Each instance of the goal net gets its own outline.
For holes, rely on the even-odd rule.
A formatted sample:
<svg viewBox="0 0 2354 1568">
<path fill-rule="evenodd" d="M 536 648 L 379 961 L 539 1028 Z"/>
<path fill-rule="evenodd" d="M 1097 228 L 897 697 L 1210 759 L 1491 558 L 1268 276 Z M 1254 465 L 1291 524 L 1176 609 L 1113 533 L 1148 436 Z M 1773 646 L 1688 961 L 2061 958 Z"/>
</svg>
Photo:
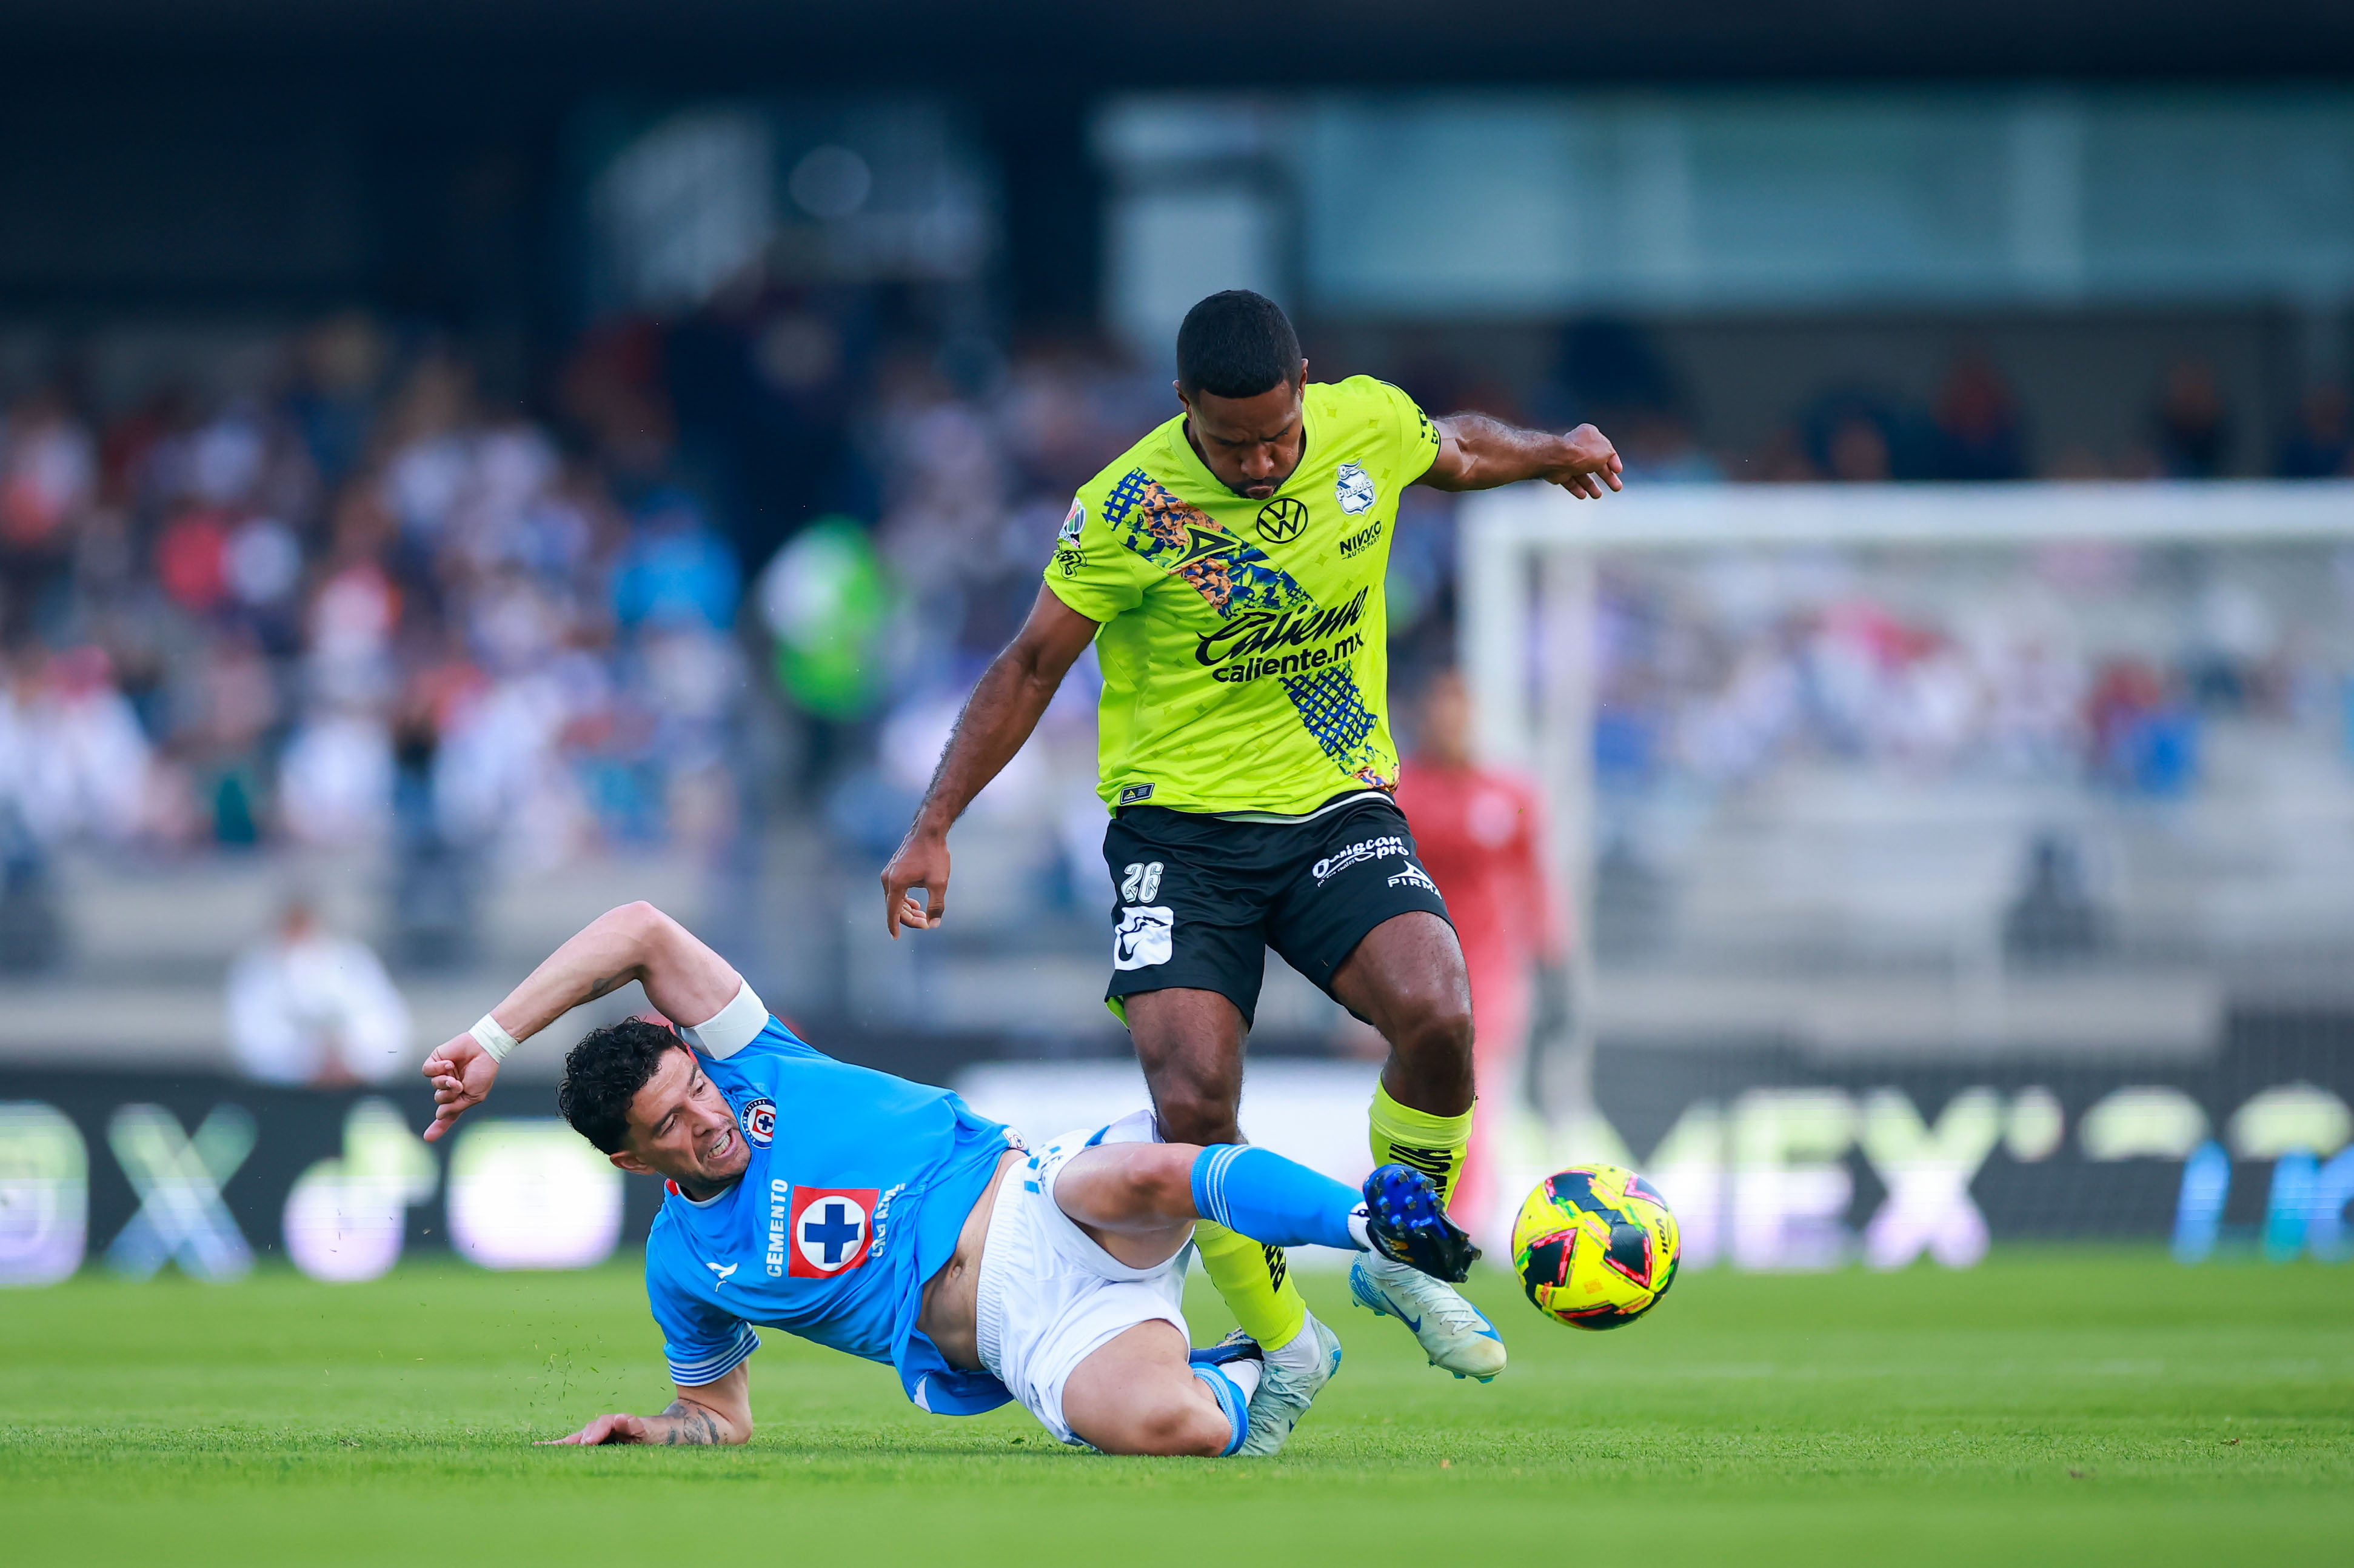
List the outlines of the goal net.
<svg viewBox="0 0 2354 1568">
<path fill-rule="evenodd" d="M 1503 1192 L 1575 1158 L 1633 1160 L 1657 1179 L 1685 1223 L 1690 1260 L 1763 1266 L 1976 1260 L 1991 1236 L 2169 1237 L 2182 1255 L 2345 1255 L 2354 1126 L 2354 483 L 2294 483 L 1685 487 L 1632 490 L 1595 504 L 1533 485 L 1473 498 L 1461 512 L 1460 652 L 1486 761 L 1535 779 L 1550 809 L 1553 866 L 1577 917 L 1576 1003 L 1568 1025 L 1532 1044 Z M 1483 1086 L 1490 1115 L 1517 1086 Z"/>
</svg>

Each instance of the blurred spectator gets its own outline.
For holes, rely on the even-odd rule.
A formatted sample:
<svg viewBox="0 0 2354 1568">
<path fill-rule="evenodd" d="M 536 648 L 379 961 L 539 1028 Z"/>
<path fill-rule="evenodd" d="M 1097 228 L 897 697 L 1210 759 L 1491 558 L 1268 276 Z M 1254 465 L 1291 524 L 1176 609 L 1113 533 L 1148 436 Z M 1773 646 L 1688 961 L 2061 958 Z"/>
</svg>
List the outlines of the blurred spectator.
<svg viewBox="0 0 2354 1568">
<path fill-rule="evenodd" d="M 390 740 L 382 721 L 363 711 L 326 709 L 311 715 L 293 733 L 280 761 L 277 799 L 280 819 L 289 837 L 296 842 L 325 846 L 367 844 L 379 841 L 387 825 L 392 795 L 392 756 Z"/>
<path fill-rule="evenodd" d="M 0 973 L 28 974 L 44 971 L 57 963 L 65 945 L 63 921 L 48 875 L 48 854 L 28 828 L 16 801 L 0 796 Z"/>
<path fill-rule="evenodd" d="M 683 492 L 665 488 L 655 493 L 639 511 L 637 530 L 623 549 L 613 572 L 612 604 L 615 618 L 625 627 L 726 629 L 732 625 L 739 587 L 738 567 L 732 553 L 711 529 L 693 498 Z"/>
<path fill-rule="evenodd" d="M 208 803 L 214 839 L 223 845 L 251 845 L 260 840 L 271 759 L 263 744 L 281 721 L 281 703 L 278 682 L 251 628 L 233 623 L 212 639 L 183 692 L 175 744 L 196 772 L 200 798 Z"/>
<path fill-rule="evenodd" d="M 0 638 L 58 626 L 68 618 L 59 593 L 66 587 L 77 535 L 94 498 L 95 453 L 89 433 L 57 394 L 45 389 L 23 399 L 0 420 Z"/>
<path fill-rule="evenodd" d="M 1702 448 L 1687 422 L 1675 412 L 1662 409 L 1636 413 L 1621 425 L 1613 437 L 1624 459 L 1628 477 L 1641 483 L 1706 483 L 1721 482 L 1724 476 L 1720 465 Z"/>
<path fill-rule="evenodd" d="M 891 583 L 866 532 L 849 517 L 828 517 L 806 529 L 777 553 L 758 579 L 760 616 L 774 639 L 774 677 L 789 699 L 811 718 L 812 741 L 804 757 L 805 783 L 816 784 L 832 771 L 845 728 L 871 715 L 884 694 L 888 673 L 886 635 L 894 607 Z"/>
<path fill-rule="evenodd" d="M 586 334 L 559 376 L 557 395 L 564 414 L 587 434 L 612 472 L 627 484 L 660 473 L 667 463 L 675 440 L 675 424 L 663 380 L 663 344 L 659 328 L 649 320 L 632 319 L 607 323 Z"/>
<path fill-rule="evenodd" d="M 50 882 L 51 845 L 61 828 L 76 812 L 74 779 L 59 777 L 48 731 L 52 716 L 37 649 L 22 647 L 0 669 L 0 972 L 37 972 L 55 963 L 63 948 L 63 927 Z"/>
<path fill-rule="evenodd" d="M 1857 412 L 1842 415 L 1829 429 L 1824 443 L 1823 465 L 1831 480 L 1851 482 L 1881 482 L 1893 478 L 1893 467 L 1889 440 L 1882 425 L 1866 414 Z"/>
<path fill-rule="evenodd" d="M 304 334 L 296 350 L 297 373 L 287 400 L 287 412 L 322 480 L 328 485 L 340 485 L 364 455 L 371 431 L 374 398 L 383 374 L 387 351 L 382 334 L 367 315 L 353 311 L 322 323 Z"/>
<path fill-rule="evenodd" d="M 2181 702 L 2166 675 L 2145 662 L 2128 659 L 2113 662 L 2097 675 L 2087 702 L 2095 776 L 2115 788 L 2154 798 L 2183 794 L 2196 779 L 2199 763 L 2199 735 L 2196 715 Z"/>
<path fill-rule="evenodd" d="M 1982 356 L 1972 356 L 1956 363 L 1938 396 L 1933 414 L 1936 450 L 1935 477 L 1959 481 L 2005 481 L 2023 478 L 2028 471 L 2020 416 L 2010 388 L 1992 364 Z"/>
<path fill-rule="evenodd" d="M 240 1071 L 255 1080 L 272 1084 L 332 1086 L 390 1081 L 410 1067 L 409 1012 L 375 954 L 364 942 L 327 933 L 309 902 L 296 897 L 286 904 L 272 933 L 238 956 L 228 972 L 226 995 L 230 1050 Z"/>
<path fill-rule="evenodd" d="M 141 828 L 152 751 L 130 705 L 112 684 L 107 655 L 97 647 L 82 646 L 50 658 L 30 644 L 17 650 L 0 691 L 0 806 L 38 846 L 78 840 L 116 844 L 130 841 Z"/>
<path fill-rule="evenodd" d="M 390 803 L 396 865 L 392 914 L 397 956 L 419 968 L 445 968 L 456 965 L 470 949 L 473 935 L 473 890 L 470 860 L 450 826 L 436 789 L 440 726 L 427 689 L 414 689 L 399 713 L 389 737 Z"/>
<path fill-rule="evenodd" d="M 2003 916 L 2003 947 L 2009 959 L 2029 964 L 2051 964 L 2088 958 L 2101 948 L 2107 930 L 2106 912 L 2090 895 L 2074 841 L 2063 833 L 2048 832 L 2038 834 L 2031 846 L 2026 885 L 2006 907 Z"/>
<path fill-rule="evenodd" d="M 1829 392 L 1819 397 L 1803 422 L 1806 458 L 1824 478 L 1845 482 L 1881 482 L 1916 475 L 1900 471 L 1899 457 L 1903 432 L 1900 417 L 1892 403 L 1873 393 L 1850 389 Z"/>
<path fill-rule="evenodd" d="M 44 389 L 20 401 L 0 426 L 0 542 L 12 551 L 36 550 L 59 541 L 64 530 L 93 499 L 96 454 L 89 433 L 57 393 Z"/>
<path fill-rule="evenodd" d="M 165 525 L 155 545 L 155 571 L 160 587 L 183 609 L 197 617 L 207 616 L 223 603 L 228 594 L 228 519 L 222 512 L 196 508 L 183 513 Z"/>
<path fill-rule="evenodd" d="M 2168 374 L 2154 417 L 2158 461 L 2165 476 L 2179 479 L 2211 479 L 2223 473 L 2231 431 L 2222 396 L 2211 367 L 2195 359 L 2179 360 Z"/>
<path fill-rule="evenodd" d="M 1755 454 L 1742 461 L 1737 477 L 1751 482 L 1801 483 L 1819 481 L 1823 476 L 1810 456 L 1806 433 L 1793 425 L 1776 431 Z"/>
<path fill-rule="evenodd" d="M 2281 478 L 2302 479 L 2346 476 L 2354 472 L 2354 442 L 2349 442 L 2349 397 L 2343 387 L 2329 385 L 2309 388 L 2301 400 L 2296 426 L 2281 448 L 2274 472 Z"/>
</svg>

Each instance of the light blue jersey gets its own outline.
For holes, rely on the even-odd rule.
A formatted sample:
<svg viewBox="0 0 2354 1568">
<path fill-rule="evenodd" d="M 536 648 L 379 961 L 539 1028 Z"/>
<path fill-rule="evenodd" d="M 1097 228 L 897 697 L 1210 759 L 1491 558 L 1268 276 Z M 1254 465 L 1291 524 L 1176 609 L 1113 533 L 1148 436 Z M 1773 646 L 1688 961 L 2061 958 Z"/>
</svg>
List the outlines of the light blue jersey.
<svg viewBox="0 0 2354 1568">
<path fill-rule="evenodd" d="M 952 1093 L 830 1059 L 769 1017 L 764 1029 L 740 1048 L 703 1054 L 703 1066 L 734 1109 L 750 1160 L 738 1182 L 704 1203 L 689 1201 L 671 1183 L 646 1245 L 646 1286 L 674 1382 L 684 1387 L 715 1383 L 758 1347 L 751 1325 L 773 1327 L 853 1355 L 896 1365 L 910 1400 L 935 1414 L 977 1414 L 1012 1397 L 993 1375 L 952 1369 L 917 1325 L 923 1285 L 952 1256 L 963 1224 L 1014 1138 L 1002 1125 L 977 1117 Z"/>
</svg>

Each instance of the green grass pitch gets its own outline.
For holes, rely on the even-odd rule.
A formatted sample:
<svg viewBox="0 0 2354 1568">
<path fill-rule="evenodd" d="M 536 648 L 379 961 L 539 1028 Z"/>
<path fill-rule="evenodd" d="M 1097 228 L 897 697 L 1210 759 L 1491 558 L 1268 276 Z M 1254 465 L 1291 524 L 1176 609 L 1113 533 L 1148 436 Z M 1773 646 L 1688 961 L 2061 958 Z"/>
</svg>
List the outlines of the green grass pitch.
<svg viewBox="0 0 2354 1568">
<path fill-rule="evenodd" d="M 1286 1455 L 1269 1462 L 1115 1460 L 1055 1447 L 1016 1409 L 970 1421 L 926 1417 L 901 1400 L 892 1373 L 770 1334 L 752 1366 L 758 1438 L 744 1451 L 531 1448 L 602 1409 L 657 1409 L 668 1393 L 634 1271 L 493 1277 L 454 1264 L 413 1266 L 366 1287 L 324 1287 L 277 1271 L 227 1288 L 86 1277 L 55 1289 L 0 1293 L 0 1549 L 11 1562 L 167 1564 L 706 1562 L 1110 1564 L 1176 1563 L 1670 1564 L 2341 1563 L 2354 1560 L 2354 1268 L 2175 1266 L 2154 1252 L 2020 1249 L 1975 1270 L 1776 1277 L 1691 1272 L 1653 1318 L 1615 1334 L 1581 1334 L 1543 1322 L 1493 1275 L 1479 1292 L 1507 1330 L 1513 1366 L 1488 1388 L 1426 1369 L 1399 1327 L 1349 1308 L 1334 1277 L 1310 1278 L 1310 1300 L 1345 1335 L 1347 1363 Z M 1225 1327 L 1213 1298 L 1195 1295 L 1197 1340 Z"/>
</svg>

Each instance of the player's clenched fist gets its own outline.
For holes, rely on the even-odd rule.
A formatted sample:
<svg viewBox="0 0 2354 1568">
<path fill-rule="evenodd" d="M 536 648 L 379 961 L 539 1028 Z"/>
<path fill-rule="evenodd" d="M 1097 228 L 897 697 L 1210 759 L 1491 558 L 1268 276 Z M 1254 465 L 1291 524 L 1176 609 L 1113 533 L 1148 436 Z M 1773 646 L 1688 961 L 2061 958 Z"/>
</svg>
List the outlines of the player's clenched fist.
<svg viewBox="0 0 2354 1568">
<path fill-rule="evenodd" d="M 456 1036 L 430 1054 L 421 1069 L 433 1086 L 436 1108 L 434 1123 L 423 1134 L 427 1141 L 437 1140 L 458 1117 L 486 1097 L 496 1078 L 499 1064 L 471 1033 Z"/>
</svg>

